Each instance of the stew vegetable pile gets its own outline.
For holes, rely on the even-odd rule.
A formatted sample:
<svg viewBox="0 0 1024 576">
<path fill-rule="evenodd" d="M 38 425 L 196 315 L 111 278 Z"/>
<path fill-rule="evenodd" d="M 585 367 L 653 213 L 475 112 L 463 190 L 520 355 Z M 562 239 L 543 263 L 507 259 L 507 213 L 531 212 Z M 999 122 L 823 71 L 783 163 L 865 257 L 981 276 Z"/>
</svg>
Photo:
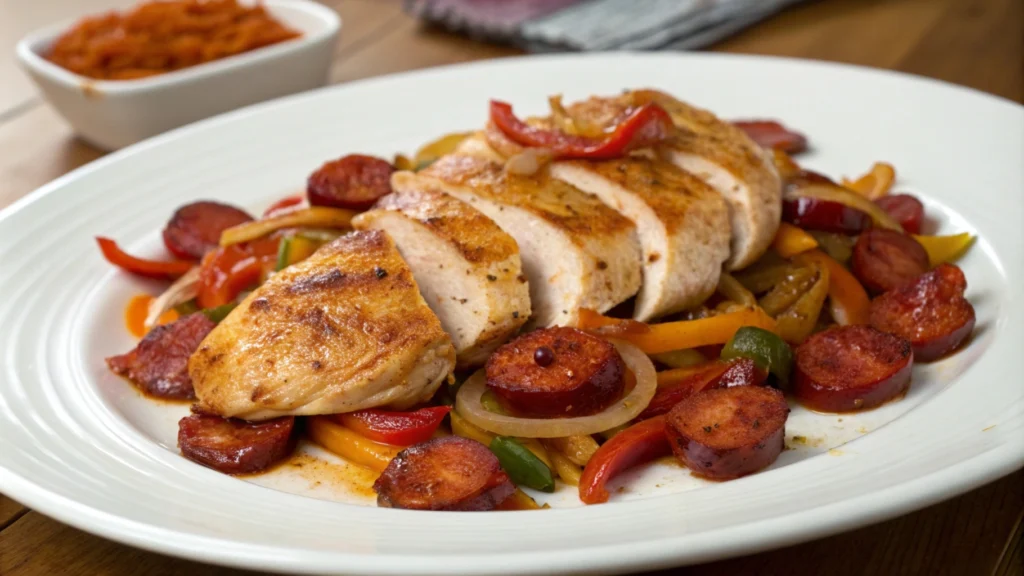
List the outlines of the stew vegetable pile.
<svg viewBox="0 0 1024 576">
<path fill-rule="evenodd" d="M 609 484 L 624 471 L 672 455 L 695 475 L 717 481 L 738 478 L 769 467 L 783 450 L 790 402 L 827 414 L 867 410 L 902 397 L 912 385 L 913 364 L 940 360 L 968 341 L 976 320 L 964 274 L 954 263 L 974 241 L 970 234 L 928 235 L 924 207 L 913 195 L 894 192 L 895 168 L 880 162 L 859 178 L 838 181 L 802 167 L 792 158 L 808 147 L 805 137 L 771 121 L 727 122 L 649 89 L 566 107 L 555 96 L 548 118 L 519 119 L 507 103 L 492 101 L 485 131 L 447 135 L 409 156 L 389 160 L 355 153 L 326 163 L 309 176 L 306 194 L 281 199 L 259 216 L 217 201 L 197 201 L 177 208 L 161 232 L 171 258 L 153 260 L 130 255 L 111 239 L 97 238 L 105 259 L 125 272 L 168 282 L 162 295 L 134 297 L 125 310 L 129 331 L 142 339 L 132 351 L 106 359 L 110 369 L 152 397 L 196 402 L 179 426 L 179 446 L 184 457 L 227 474 L 257 473 L 288 457 L 301 435 L 350 462 L 378 471 L 378 505 L 423 510 L 538 509 L 528 491 L 552 492 L 560 485 L 574 486 L 586 505 L 610 500 Z M 574 218 L 575 205 L 536 207 L 556 189 L 566 199 L 584 196 L 561 181 L 567 167 L 593 171 L 654 207 L 659 199 L 636 185 L 663 186 L 664 178 L 630 181 L 627 171 L 670 171 L 707 206 L 709 217 L 730 223 L 720 240 L 707 240 L 711 288 L 663 299 L 642 322 L 640 295 L 560 311 L 571 321 L 538 323 L 542 298 L 561 297 L 567 289 L 551 279 L 555 297 L 540 291 L 533 255 L 545 244 L 504 223 L 505 211 L 558 223 Z M 534 302 L 507 312 L 505 332 L 471 338 L 451 326 L 471 323 L 473 296 L 443 293 L 426 275 L 440 272 L 449 262 L 425 255 L 391 228 L 367 230 L 370 217 L 407 216 L 419 232 L 450 241 L 460 262 L 480 262 L 482 249 L 470 249 L 470 226 L 445 226 L 455 212 L 479 226 L 473 234 L 512 235 L 507 255 L 523 271 L 511 270 L 506 286 L 496 266 L 479 278 L 484 301 L 503 285 Z M 740 185 L 773 189 L 766 243 L 740 266 L 737 219 L 711 186 L 673 166 L 696 154 L 728 167 L 733 153 L 765 175 L 760 181 L 735 169 Z M 292 324 L 273 323 L 279 312 L 304 329 L 294 348 L 266 362 L 268 375 L 286 365 L 303 378 L 270 383 L 251 370 L 213 385 L 205 372 L 228 361 L 214 344 L 229 329 L 246 343 L 288 340 Z M 362 345 L 342 335 L 354 323 L 373 343 L 344 358 L 358 369 L 380 369 L 357 386 L 330 371 L 337 355 L 313 352 Z M 699 248 L 684 248 L 676 255 L 650 252 L 650 231 L 629 229 L 644 251 L 640 294 L 654 293 L 654 275 Z M 382 329 L 370 313 L 375 289 L 409 322 L 407 329 Z M 244 386 L 244 411 L 218 402 L 225 386 Z M 596 213 L 637 217 L 598 194 L 608 207 L 589 197 Z M 391 348 L 415 336 L 432 345 L 401 356 Z M 335 309 L 358 294 L 371 303 L 341 315 Z M 579 275 L 603 273 L 616 262 L 600 259 Z M 668 218 L 655 210 L 648 216 L 672 233 Z M 492 191 L 528 190 L 489 212 L 508 197 Z M 464 189 L 474 189 L 484 199 L 465 202 Z M 656 294 L 677 294 L 670 280 Z M 481 170 L 463 179 L 458 170 Z"/>
</svg>

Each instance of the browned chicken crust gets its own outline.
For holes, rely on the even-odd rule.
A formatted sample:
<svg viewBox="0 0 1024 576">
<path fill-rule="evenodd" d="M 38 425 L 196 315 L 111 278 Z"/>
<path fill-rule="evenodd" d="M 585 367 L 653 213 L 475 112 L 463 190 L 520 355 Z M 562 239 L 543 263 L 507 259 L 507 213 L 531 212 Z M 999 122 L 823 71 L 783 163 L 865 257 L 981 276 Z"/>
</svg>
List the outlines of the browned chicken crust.
<svg viewBox="0 0 1024 576">
<path fill-rule="evenodd" d="M 455 356 L 449 337 L 442 331 L 439 321 L 424 303 L 411 272 L 386 233 L 380 231 L 352 232 L 319 249 L 313 256 L 278 273 L 253 292 L 207 336 L 189 362 L 189 372 L 202 410 L 228 417 L 260 420 L 287 415 L 332 414 L 379 406 L 407 407 L 429 399 L 454 366 Z"/>
</svg>

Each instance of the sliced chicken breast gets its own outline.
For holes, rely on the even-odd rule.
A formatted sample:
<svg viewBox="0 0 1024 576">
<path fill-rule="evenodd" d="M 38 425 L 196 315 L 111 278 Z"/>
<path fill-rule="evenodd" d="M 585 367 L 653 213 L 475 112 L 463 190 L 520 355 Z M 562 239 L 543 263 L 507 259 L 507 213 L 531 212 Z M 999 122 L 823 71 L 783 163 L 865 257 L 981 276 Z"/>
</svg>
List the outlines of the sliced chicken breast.
<svg viewBox="0 0 1024 576">
<path fill-rule="evenodd" d="M 611 98 L 593 98 L 567 107 L 568 113 L 590 127 L 606 127 L 616 124 L 629 108 L 651 102 L 659 104 L 669 112 L 677 126 L 683 129 L 674 139 L 659 147 L 659 154 L 677 166 L 701 178 L 721 194 L 729 204 L 732 227 L 731 254 L 727 264 L 728 269 L 739 269 L 751 264 L 766 251 L 777 231 L 781 216 L 781 181 L 768 154 L 739 129 L 709 112 L 686 104 L 665 93 L 653 90 L 639 90 Z"/>
<path fill-rule="evenodd" d="M 596 198 L 552 178 L 545 169 L 531 176 L 508 174 L 502 165 L 486 159 L 455 155 L 443 157 L 415 177 L 473 206 L 489 217 L 517 241 L 525 274 L 528 279 L 533 313 L 527 328 L 575 324 L 580 306 L 605 312 L 635 294 L 641 285 L 641 252 L 636 229 L 632 222 L 607 207 Z"/>
<path fill-rule="evenodd" d="M 409 266 L 427 304 L 439 318 L 442 328 L 451 336 L 459 367 L 469 367 L 482 364 L 494 349 L 513 335 L 529 319 L 531 308 L 527 280 L 523 273 L 516 241 L 489 218 L 468 204 L 418 182 L 412 172 L 399 172 L 392 175 L 393 189 L 401 190 L 381 199 L 372 210 L 359 215 L 352 221 L 355 229 L 384 229 L 395 242 L 401 255 Z"/>
<path fill-rule="evenodd" d="M 227 417 L 261 420 L 286 415 L 332 414 L 379 406 L 405 408 L 428 400 L 455 365 L 455 354 L 450 339 L 425 303 L 410 270 L 385 231 L 352 232 L 319 249 L 313 256 L 276 274 L 239 304 L 203 341 L 189 360 L 189 372 L 201 409 Z"/>
<path fill-rule="evenodd" d="M 722 196 L 701 180 L 663 160 L 637 156 L 597 162 L 575 161 L 556 162 L 551 167 L 552 176 L 596 196 L 603 202 L 636 224 L 643 253 L 643 283 L 634 306 L 634 318 L 641 321 L 695 307 L 704 301 L 716 288 L 723 264 L 729 256 L 730 228 L 727 205 Z"/>
</svg>

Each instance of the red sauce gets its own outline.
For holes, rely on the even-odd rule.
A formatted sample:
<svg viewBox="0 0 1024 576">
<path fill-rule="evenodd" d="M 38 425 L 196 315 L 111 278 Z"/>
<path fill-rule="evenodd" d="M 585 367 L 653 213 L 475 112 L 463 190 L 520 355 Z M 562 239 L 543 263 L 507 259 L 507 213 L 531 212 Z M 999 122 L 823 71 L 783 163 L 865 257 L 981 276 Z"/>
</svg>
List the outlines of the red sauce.
<svg viewBox="0 0 1024 576">
<path fill-rule="evenodd" d="M 292 39 L 301 35 L 272 17 L 262 5 L 244 6 L 233 0 L 173 0 L 148 2 L 121 13 L 113 12 L 83 19 L 57 39 L 46 56 L 48 60 L 76 74 L 102 80 L 127 80 L 147 77 L 194 66 Z"/>
</svg>

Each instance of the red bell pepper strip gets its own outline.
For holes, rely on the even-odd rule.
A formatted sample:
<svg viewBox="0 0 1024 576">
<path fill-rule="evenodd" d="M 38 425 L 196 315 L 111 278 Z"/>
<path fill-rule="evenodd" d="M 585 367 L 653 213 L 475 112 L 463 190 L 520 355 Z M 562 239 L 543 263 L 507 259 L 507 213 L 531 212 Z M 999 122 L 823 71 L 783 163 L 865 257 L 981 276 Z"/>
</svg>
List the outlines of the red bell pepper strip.
<svg viewBox="0 0 1024 576">
<path fill-rule="evenodd" d="M 641 414 L 637 416 L 637 420 L 644 420 L 667 413 L 677 404 L 692 395 L 710 389 L 736 386 L 765 384 L 768 372 L 758 368 L 754 361 L 748 358 L 740 358 L 728 361 L 715 361 L 685 369 L 677 370 L 681 375 L 678 380 L 659 387 L 654 397 Z M 665 379 L 662 375 L 671 377 L 676 370 L 659 373 L 659 380 Z"/>
<path fill-rule="evenodd" d="M 160 279 L 174 279 L 186 273 L 195 265 L 191 262 L 178 260 L 172 261 L 160 261 L 148 260 L 132 256 L 123 251 L 114 240 L 103 237 L 95 237 L 105 259 L 112 264 L 128 272 L 144 277 Z"/>
<path fill-rule="evenodd" d="M 430 439 L 451 408 L 446 406 L 424 408 L 410 412 L 388 411 L 369 409 L 338 415 L 337 419 L 346 427 L 373 441 L 400 446 L 410 446 Z"/>
<path fill-rule="evenodd" d="M 301 195 L 293 195 L 279 200 L 266 209 L 263 215 L 264 219 L 279 215 L 299 209 L 306 200 L 305 196 Z"/>
<path fill-rule="evenodd" d="M 762 147 L 780 150 L 789 154 L 799 153 L 807 149 L 807 138 L 802 134 L 789 130 L 781 124 L 775 121 L 734 121 L 733 124 L 745 132 L 753 140 Z"/>
<path fill-rule="evenodd" d="M 242 291 L 257 284 L 263 274 L 275 268 L 280 238 L 267 238 L 267 239 L 221 247 L 207 253 L 202 260 L 200 267 L 197 302 L 202 309 L 213 308 L 227 304 L 235 300 Z"/>
<path fill-rule="evenodd" d="M 633 425 L 612 437 L 596 451 L 584 468 L 579 483 L 579 497 L 586 504 L 605 503 L 610 496 L 605 486 L 613 477 L 630 468 L 657 458 L 671 454 L 671 448 L 665 429 L 665 416 L 658 416 Z"/>
<path fill-rule="evenodd" d="M 493 99 L 490 104 L 490 119 L 509 139 L 523 146 L 549 148 L 556 158 L 608 159 L 622 156 L 634 149 L 650 146 L 667 138 L 675 129 L 670 115 L 657 104 L 647 103 L 633 110 L 603 138 L 596 138 L 566 134 L 560 131 L 542 129 L 531 126 L 514 115 L 511 105 Z"/>
</svg>

